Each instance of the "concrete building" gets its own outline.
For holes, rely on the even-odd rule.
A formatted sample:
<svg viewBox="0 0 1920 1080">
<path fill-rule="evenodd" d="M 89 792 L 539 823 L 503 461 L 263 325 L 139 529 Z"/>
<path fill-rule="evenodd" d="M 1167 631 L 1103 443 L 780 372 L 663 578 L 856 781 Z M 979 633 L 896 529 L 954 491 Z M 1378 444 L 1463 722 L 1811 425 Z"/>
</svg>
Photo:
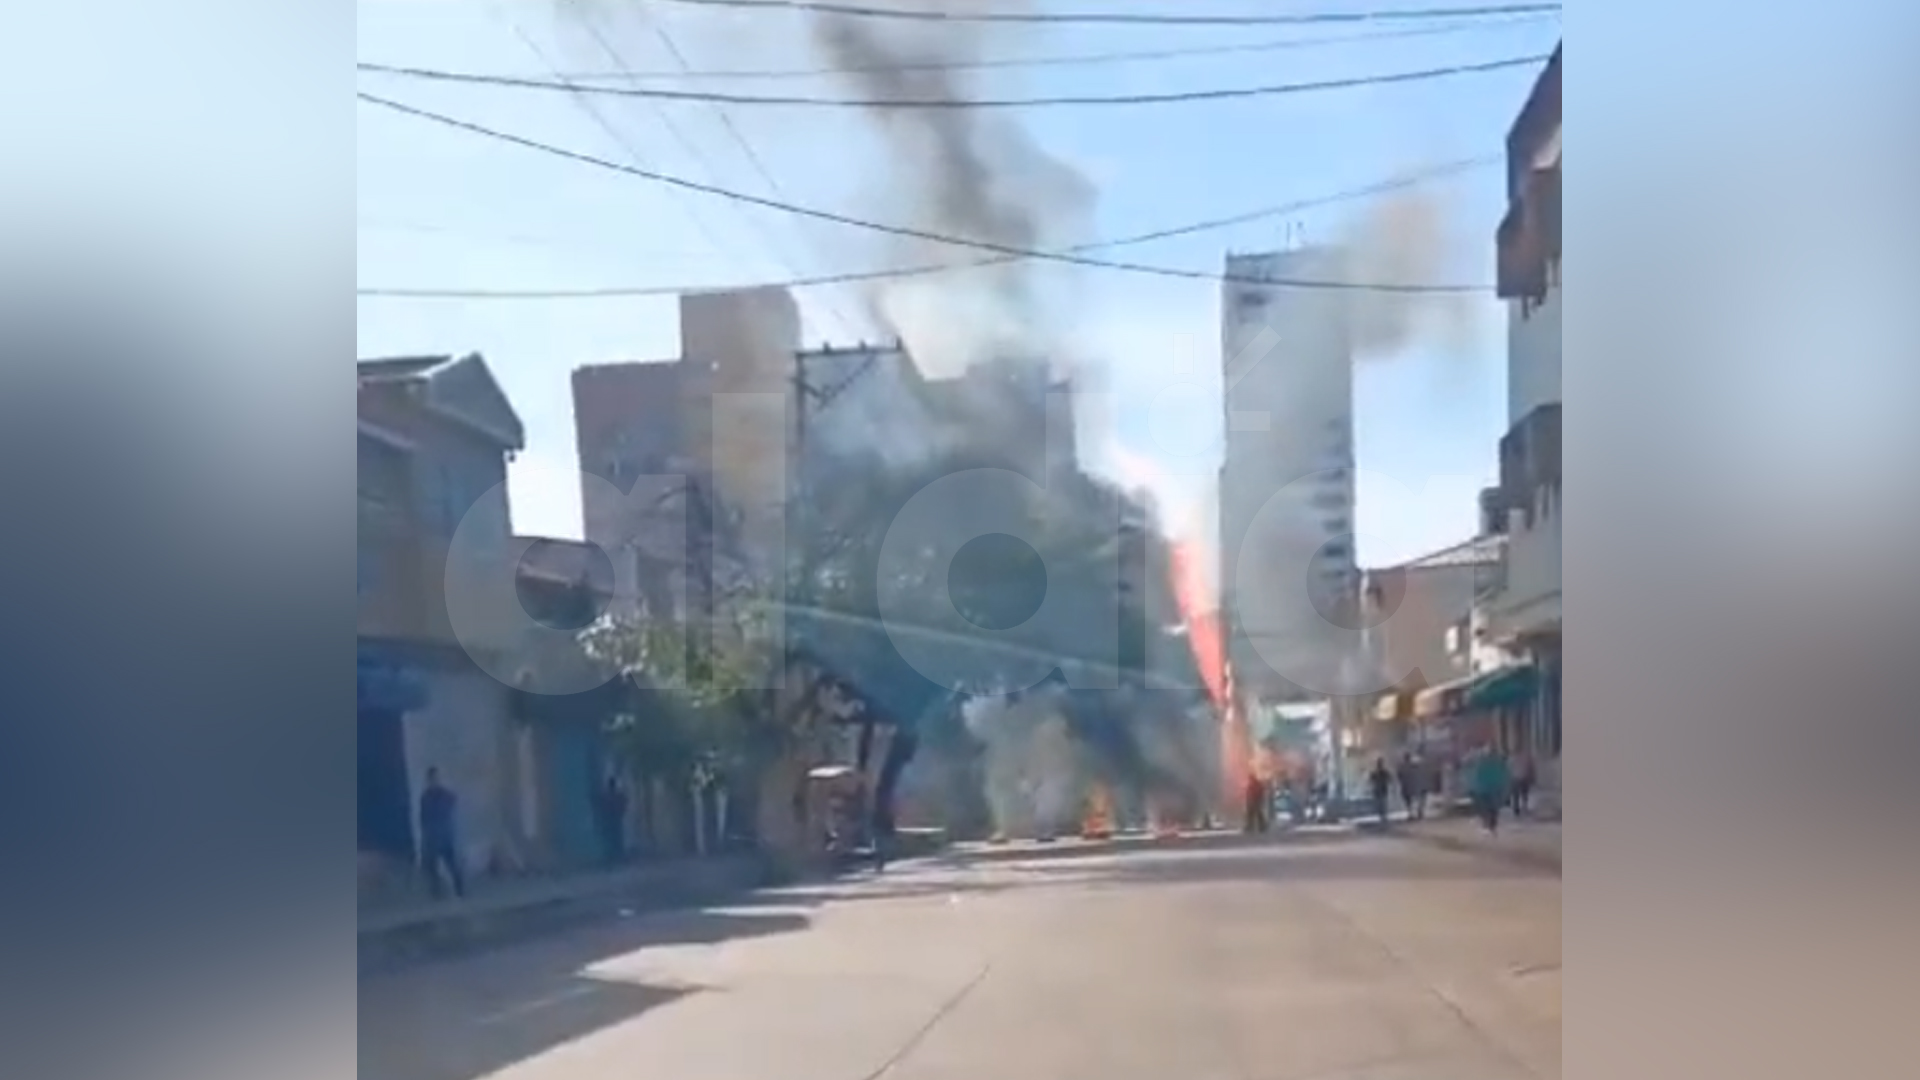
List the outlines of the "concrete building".
<svg viewBox="0 0 1920 1080">
<path fill-rule="evenodd" d="M 1353 543 L 1354 472 L 1351 333 L 1346 298 L 1340 290 L 1285 284 L 1339 278 L 1343 253 L 1331 247 L 1308 247 L 1279 253 L 1228 255 L 1222 298 L 1222 334 L 1226 445 L 1220 483 L 1220 606 L 1229 627 L 1228 657 L 1241 688 L 1256 700 L 1284 700 L 1329 693 L 1342 683 L 1353 646 L 1359 582 Z M 1264 657 L 1279 657 L 1281 671 Z"/>
<path fill-rule="evenodd" d="M 481 542 L 454 565 L 456 582 L 464 574 L 508 576 L 511 531 L 505 484 L 507 459 L 525 444 L 522 425 L 479 355 L 370 360 L 358 363 L 358 664 L 358 830 L 365 884 L 376 885 L 410 863 L 416 845 L 414 806 L 426 770 L 434 766 L 459 797 L 462 855 L 470 869 L 503 868 L 518 862 L 524 836 L 518 820 L 509 689 L 484 671 L 452 631 L 446 599 L 450 539 L 464 519 Z"/>
<path fill-rule="evenodd" d="M 1509 430 L 1500 443 L 1500 483 L 1482 498 L 1488 527 L 1508 535 L 1503 583 L 1486 597 L 1486 631 L 1490 643 L 1528 658 L 1537 670 L 1535 697 L 1514 740 L 1546 762 L 1557 761 L 1561 748 L 1561 232 L 1562 54 L 1557 48 L 1520 112 L 1507 138 L 1507 184 L 1509 207 L 1496 235 L 1500 293 L 1509 305 Z M 1557 768 L 1543 768 L 1543 779 L 1557 792 Z"/>
<path fill-rule="evenodd" d="M 822 482 L 837 465 L 872 455 L 892 467 L 912 467 L 956 447 L 977 444 L 1034 464 L 1027 470 L 1037 481 L 1048 458 L 1074 466 L 1072 406 L 1043 363 L 1012 360 L 978 365 L 953 378 L 927 379 L 900 342 L 802 349 L 797 309 L 783 288 L 686 295 L 681 302 L 681 356 L 675 360 L 587 365 L 572 374 L 580 468 L 627 493 L 641 477 L 686 475 L 711 493 L 743 545 L 765 559 L 784 542 L 783 499 L 799 495 L 809 477 Z M 681 512 L 669 494 L 678 480 L 649 481 L 656 493 L 613 498 L 597 484 L 582 484 L 585 538 L 612 551 L 637 551 L 656 563 L 694 557 L 675 548 Z M 699 521 L 687 518 L 687 541 L 696 542 Z"/>
<path fill-rule="evenodd" d="M 685 538 L 697 532 L 697 516 L 682 508 L 663 513 L 687 479 L 739 517 L 725 525 L 764 554 L 780 542 L 787 479 L 783 455 L 794 439 L 792 364 L 801 333 L 798 309 L 786 289 L 761 288 L 734 292 L 690 294 L 680 298 L 681 356 L 669 361 L 586 366 L 572 373 L 577 445 L 582 472 L 606 479 L 625 494 L 645 477 L 660 477 L 632 496 L 612 497 L 599 485 L 582 483 L 584 537 L 623 558 L 636 554 L 674 562 L 686 562 Z"/>
<path fill-rule="evenodd" d="M 1506 537 L 1490 533 L 1393 567 L 1366 571 L 1364 597 L 1368 612 L 1370 659 L 1384 678 L 1393 680 L 1394 688 L 1381 696 L 1367 719 L 1362 741 L 1370 752 L 1391 753 L 1418 739 L 1414 729 L 1413 698 L 1419 691 L 1466 682 L 1494 665 L 1477 665 L 1472 636 L 1478 600 L 1500 580 Z"/>
</svg>

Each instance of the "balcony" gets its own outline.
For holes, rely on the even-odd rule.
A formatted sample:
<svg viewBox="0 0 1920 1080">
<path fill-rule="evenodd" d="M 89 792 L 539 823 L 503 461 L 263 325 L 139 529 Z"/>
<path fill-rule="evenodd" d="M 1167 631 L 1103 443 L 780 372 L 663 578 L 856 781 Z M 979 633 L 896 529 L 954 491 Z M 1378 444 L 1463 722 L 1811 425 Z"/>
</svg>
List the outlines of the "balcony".
<svg viewBox="0 0 1920 1080">
<path fill-rule="evenodd" d="M 1530 527 L 1542 492 L 1551 491 L 1556 502 L 1561 485 L 1562 469 L 1561 440 L 1561 407 L 1557 402 L 1540 405 L 1524 416 L 1499 443 L 1500 478 L 1498 487 L 1482 494 L 1483 509 L 1506 517 L 1510 532 L 1513 527 L 1513 514 L 1520 514 L 1520 528 Z"/>
<path fill-rule="evenodd" d="M 1497 643 L 1523 643 L 1530 639 L 1559 633 L 1561 622 L 1561 517 L 1557 493 L 1544 493 L 1532 527 L 1513 532 L 1508 543 L 1505 582 L 1487 596 L 1488 638 Z"/>
<path fill-rule="evenodd" d="M 1533 409 L 1500 441 L 1500 485 L 1483 494 L 1483 507 L 1492 516 L 1503 517 L 1507 539 L 1505 556 L 1497 575 L 1488 581 L 1485 595 L 1489 638 L 1496 642 L 1513 642 L 1558 631 L 1561 618 L 1561 408 L 1556 402 Z"/>
<path fill-rule="evenodd" d="M 1527 308 L 1543 303 L 1552 287 L 1556 286 L 1562 254 L 1562 173 L 1559 164 L 1529 172 L 1496 232 L 1498 297 L 1519 300 Z"/>
</svg>

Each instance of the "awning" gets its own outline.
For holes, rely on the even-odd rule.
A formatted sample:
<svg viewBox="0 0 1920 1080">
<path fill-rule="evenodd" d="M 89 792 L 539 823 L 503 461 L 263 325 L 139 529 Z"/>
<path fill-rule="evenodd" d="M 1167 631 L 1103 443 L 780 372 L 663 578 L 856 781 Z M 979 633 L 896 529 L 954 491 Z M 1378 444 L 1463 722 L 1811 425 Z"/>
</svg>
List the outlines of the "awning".
<svg viewBox="0 0 1920 1080">
<path fill-rule="evenodd" d="M 1482 674 L 1469 689 L 1467 707 L 1475 709 L 1492 709 L 1522 705 L 1534 696 L 1537 682 L 1537 669 L 1531 663 L 1502 668 Z"/>
<path fill-rule="evenodd" d="M 1469 675 L 1457 679 L 1427 687 L 1414 695 L 1413 704 L 1413 714 L 1417 719 L 1426 720 L 1458 712 L 1465 706 L 1467 690 L 1479 676 Z"/>
<path fill-rule="evenodd" d="M 1396 690 L 1381 695 L 1376 702 L 1373 712 L 1374 719 L 1379 722 L 1386 723 L 1409 719 L 1415 715 L 1415 700 L 1418 694 L 1414 691 Z"/>
</svg>

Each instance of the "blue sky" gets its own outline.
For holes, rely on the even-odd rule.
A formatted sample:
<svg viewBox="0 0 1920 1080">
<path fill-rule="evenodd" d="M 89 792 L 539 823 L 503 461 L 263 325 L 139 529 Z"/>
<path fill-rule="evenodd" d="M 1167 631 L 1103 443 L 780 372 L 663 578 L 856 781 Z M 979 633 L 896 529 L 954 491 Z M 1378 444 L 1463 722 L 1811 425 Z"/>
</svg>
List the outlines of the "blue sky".
<svg viewBox="0 0 1920 1080">
<path fill-rule="evenodd" d="M 882 264 L 872 235 L 668 188 L 362 106 L 360 111 L 358 269 L 362 286 L 504 289 L 748 284 Z M 1143 232 L 1339 192 L 1443 162 L 1495 153 L 1536 72 L 1527 68 L 1415 83 L 1266 98 L 1133 107 L 1022 110 L 1033 138 L 1097 186 L 1095 237 Z M 1505 427 L 1504 318 L 1492 297 L 1475 303 L 1470 334 L 1362 363 L 1356 377 L 1360 555 L 1365 564 L 1388 564 L 1466 537 L 1475 527 L 1474 493 L 1495 475 L 1495 443 Z M 360 298 L 359 355 L 480 350 L 527 421 L 530 445 L 511 475 L 516 526 L 521 532 L 577 536 L 580 530 L 568 372 L 581 364 L 671 357 L 677 350 L 676 306 L 670 297 L 578 300 L 429 300 Z M 798 19 L 775 13 L 712 14 L 671 4 L 591 0 L 566 17 L 549 1 L 359 0 L 359 59 L 370 62 L 535 76 L 612 68 L 604 46 L 582 29 L 586 18 L 631 70 L 678 71 L 657 24 L 696 71 L 821 67 L 802 45 Z M 1098 270 L 1073 271 L 1077 303 L 1061 316 L 1076 350 L 1108 371 L 1116 411 L 1113 437 L 1132 455 L 1155 462 L 1167 500 L 1197 506 L 1213 475 L 1219 419 L 1218 284 Z M 603 98 L 592 116 L 572 96 L 487 87 L 437 85 L 362 74 L 362 89 L 558 145 L 756 194 L 774 194 L 711 105 Z M 1480 62 L 1552 50 L 1559 21 L 1497 23 L 1454 34 L 1348 41 L 1264 52 L 1097 66 L 996 70 L 980 84 L 1001 96 L 1116 94 L 1298 82 Z M 885 219 L 871 192 L 888 175 L 871 130 L 858 112 L 736 106 L 725 113 L 791 201 Z M 1372 29 L 1052 27 L 998 44 L 994 56 L 1040 56 L 1355 36 Z M 1431 188 L 1446 209 L 1448 281 L 1491 281 L 1493 231 L 1503 207 L 1499 169 L 1486 167 Z M 1191 269 L 1217 269 L 1225 251 L 1281 247 L 1287 224 L 1274 220 L 1124 249 L 1126 259 Z M 865 330 L 856 296 L 818 289 L 800 293 L 810 339 L 843 341 Z M 832 96 L 848 90 L 828 79 L 658 85 Z M 1332 238 L 1363 205 L 1352 202 L 1293 219 L 1308 238 Z M 1272 11 L 1274 6 L 1207 0 L 1206 11 Z"/>
</svg>

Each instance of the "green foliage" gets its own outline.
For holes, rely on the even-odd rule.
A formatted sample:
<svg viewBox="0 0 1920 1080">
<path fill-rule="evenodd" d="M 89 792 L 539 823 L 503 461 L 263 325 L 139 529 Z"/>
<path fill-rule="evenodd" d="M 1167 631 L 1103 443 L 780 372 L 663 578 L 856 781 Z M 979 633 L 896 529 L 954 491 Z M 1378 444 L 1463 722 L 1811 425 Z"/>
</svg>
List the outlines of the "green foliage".
<svg viewBox="0 0 1920 1080">
<path fill-rule="evenodd" d="M 764 688 L 783 664 L 794 676 L 795 655 L 775 633 L 775 605 L 785 601 L 787 646 L 804 644 L 898 719 L 911 723 L 946 693 L 901 659 L 892 637 L 924 633 L 974 685 L 990 685 L 1033 656 L 1103 663 L 1112 657 L 1093 636 L 1033 620 L 1008 632 L 985 633 L 956 614 L 953 601 L 990 608 L 1018 601 L 994 590 L 1031 590 L 1033 577 L 1016 566 L 977 568 L 969 579 L 970 596 L 949 598 L 948 553 L 932 550 L 888 563 L 883 581 L 880 553 L 898 513 L 916 493 L 943 476 L 967 469 L 1001 467 L 992 458 L 971 457 L 929 462 L 908 470 L 875 458 L 844 462 L 829 482 L 818 483 L 788 534 L 794 572 L 788 597 L 757 584 L 714 596 L 712 618 L 655 610 L 625 621 L 601 621 L 581 635 L 588 654 L 648 686 L 659 706 L 616 721 L 616 733 L 635 754 L 723 771 L 753 768 L 812 736 L 824 714 L 810 672 L 801 671 L 802 692 L 778 695 Z M 1044 560 L 1048 598 L 1088 613 L 1088 625 L 1107 625 L 1115 598 L 1115 511 L 1123 497 L 1108 485 L 1088 480 L 1036 499 L 1014 487 L 980 491 L 983 505 L 945 508 L 959 522 L 1013 516 L 1035 542 L 1033 551 L 1006 550 L 997 557 Z M 1141 596 L 1121 596 L 1121 668 L 1139 672 L 1149 662 L 1190 657 L 1183 641 L 1163 649 L 1168 629 Z M 1151 538 L 1146 573 L 1165 574 L 1164 544 Z M 1196 683 L 1198 672 L 1156 672 L 1161 677 Z M 882 618 L 882 585 L 892 600 Z"/>
<path fill-rule="evenodd" d="M 612 732 L 630 754 L 712 776 L 748 769 L 786 744 L 767 685 L 779 658 L 770 602 L 745 590 L 716 598 L 711 618 L 702 613 L 647 612 L 627 619 L 603 618 L 580 635 L 586 653 L 629 677 L 657 707 L 616 716 Z"/>
</svg>

